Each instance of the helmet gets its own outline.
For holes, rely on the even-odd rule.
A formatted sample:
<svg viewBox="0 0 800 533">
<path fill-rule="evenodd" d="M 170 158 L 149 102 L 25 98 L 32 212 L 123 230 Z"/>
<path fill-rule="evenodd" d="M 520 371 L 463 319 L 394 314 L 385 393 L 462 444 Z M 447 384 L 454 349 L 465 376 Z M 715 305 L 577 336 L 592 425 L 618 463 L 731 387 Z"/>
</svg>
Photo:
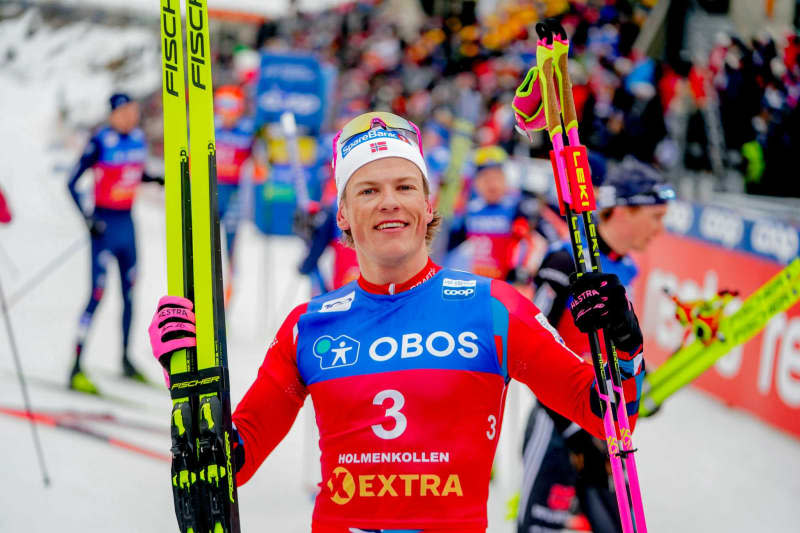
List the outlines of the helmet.
<svg viewBox="0 0 800 533">
<path fill-rule="evenodd" d="M 497 145 L 489 145 L 477 149 L 474 154 L 475 173 L 478 173 L 485 169 L 492 167 L 502 167 L 508 159 L 508 154 L 503 148 Z"/>
</svg>

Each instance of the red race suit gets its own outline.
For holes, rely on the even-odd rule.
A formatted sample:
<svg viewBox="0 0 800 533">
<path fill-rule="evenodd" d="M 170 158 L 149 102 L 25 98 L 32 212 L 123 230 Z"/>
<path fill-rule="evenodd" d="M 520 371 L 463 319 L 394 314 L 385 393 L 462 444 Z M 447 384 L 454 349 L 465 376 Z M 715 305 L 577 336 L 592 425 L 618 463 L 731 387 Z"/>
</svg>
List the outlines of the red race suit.
<svg viewBox="0 0 800 533">
<path fill-rule="evenodd" d="M 245 460 L 237 475 L 239 484 L 246 483 L 290 428 L 307 395 L 313 400 L 320 437 L 322 481 L 312 520 L 313 533 L 346 533 L 348 528 L 473 533 L 485 531 L 490 472 L 501 426 L 507 386 L 512 378 L 527 384 L 539 399 L 599 437 L 604 437 L 592 367 L 570 351 L 537 308 L 506 283 L 429 264 L 403 285 L 375 286 L 362 278 L 295 308 L 283 323 L 269 349 L 257 377 L 235 411 L 233 421 L 244 444 Z M 626 396 L 636 397 L 635 379 L 625 380 Z"/>
</svg>

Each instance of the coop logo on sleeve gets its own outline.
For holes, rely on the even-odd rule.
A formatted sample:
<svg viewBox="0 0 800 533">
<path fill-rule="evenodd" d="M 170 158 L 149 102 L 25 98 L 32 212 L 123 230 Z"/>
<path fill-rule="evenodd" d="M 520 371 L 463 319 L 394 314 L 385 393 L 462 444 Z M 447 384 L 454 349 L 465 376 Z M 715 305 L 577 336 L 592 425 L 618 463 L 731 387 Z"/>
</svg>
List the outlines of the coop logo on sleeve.
<svg viewBox="0 0 800 533">
<path fill-rule="evenodd" d="M 444 278 L 442 285 L 443 288 L 442 295 L 444 299 L 456 300 L 461 299 L 468 299 L 474 297 L 476 289 L 477 280 L 460 280 L 448 278 Z"/>
<path fill-rule="evenodd" d="M 324 370 L 337 368 L 354 365 L 358 360 L 360 345 L 358 341 L 346 335 L 341 335 L 335 338 L 328 335 L 323 335 L 314 342 L 313 349 L 314 356 L 320 359 L 320 368 Z"/>
</svg>

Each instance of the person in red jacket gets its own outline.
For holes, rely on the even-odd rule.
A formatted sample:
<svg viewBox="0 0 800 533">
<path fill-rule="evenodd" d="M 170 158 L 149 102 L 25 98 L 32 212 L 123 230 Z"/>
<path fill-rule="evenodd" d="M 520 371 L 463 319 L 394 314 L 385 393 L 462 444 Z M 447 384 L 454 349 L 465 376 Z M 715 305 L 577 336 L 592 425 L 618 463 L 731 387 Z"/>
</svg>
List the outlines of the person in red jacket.
<svg viewBox="0 0 800 533">
<path fill-rule="evenodd" d="M 232 415 L 237 435 L 237 483 L 246 483 L 289 430 L 308 395 L 313 400 L 320 437 L 322 480 L 312 519 L 312 533 L 343 533 L 362 530 L 471 533 L 486 532 L 490 472 L 501 426 L 506 391 L 511 378 L 524 383 L 557 410 L 597 436 L 604 435 L 592 366 L 569 350 L 539 310 L 507 283 L 469 273 L 439 268 L 428 256 L 428 247 L 440 221 L 433 209 L 418 128 L 412 123 L 388 112 L 362 114 L 346 124 L 335 140 L 334 171 L 338 194 L 337 224 L 358 256 L 360 279 L 294 308 L 280 328 L 253 383 Z M 574 287 L 577 324 L 588 331 L 613 322 L 625 325 L 613 331 L 641 339 L 635 316 L 615 275 L 587 275 Z M 176 328 L 191 335 L 192 324 L 158 317 L 158 311 L 150 328 L 154 354 L 158 358 L 175 348 L 173 337 Z M 637 398 L 636 376 L 642 368 L 623 352 L 626 394 Z M 166 296 L 169 303 L 192 307 L 189 301 Z"/>
</svg>

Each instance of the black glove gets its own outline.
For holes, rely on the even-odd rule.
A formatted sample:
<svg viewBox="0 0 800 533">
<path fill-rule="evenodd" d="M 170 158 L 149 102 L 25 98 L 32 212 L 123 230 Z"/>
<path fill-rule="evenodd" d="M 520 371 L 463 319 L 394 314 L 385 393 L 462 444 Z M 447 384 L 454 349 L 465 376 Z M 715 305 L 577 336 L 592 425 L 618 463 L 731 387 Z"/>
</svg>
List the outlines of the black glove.
<svg viewBox="0 0 800 533">
<path fill-rule="evenodd" d="M 86 216 L 85 221 L 90 233 L 92 238 L 98 238 L 102 236 L 105 232 L 107 226 L 105 221 L 99 220 L 91 216 Z"/>
<path fill-rule="evenodd" d="M 294 211 L 292 225 L 293 233 L 298 236 L 306 242 L 311 240 L 314 228 L 312 217 L 306 212 L 299 208 Z"/>
<path fill-rule="evenodd" d="M 627 297 L 625 289 L 615 274 L 606 273 L 588 272 L 578 278 L 573 274 L 569 291 L 571 298 L 569 306 L 575 323 L 579 330 L 585 333 L 603 329 L 619 349 L 625 352 L 634 352 L 642 343 L 643 339 L 637 318 Z M 620 358 L 624 358 L 625 354 L 619 353 Z"/>
<path fill-rule="evenodd" d="M 295 210 L 293 217 L 293 232 L 307 242 L 313 240 L 314 233 L 324 224 L 329 214 L 326 210 L 322 209 L 318 202 L 311 202 L 308 209 L 304 210 L 299 208 Z"/>
</svg>

